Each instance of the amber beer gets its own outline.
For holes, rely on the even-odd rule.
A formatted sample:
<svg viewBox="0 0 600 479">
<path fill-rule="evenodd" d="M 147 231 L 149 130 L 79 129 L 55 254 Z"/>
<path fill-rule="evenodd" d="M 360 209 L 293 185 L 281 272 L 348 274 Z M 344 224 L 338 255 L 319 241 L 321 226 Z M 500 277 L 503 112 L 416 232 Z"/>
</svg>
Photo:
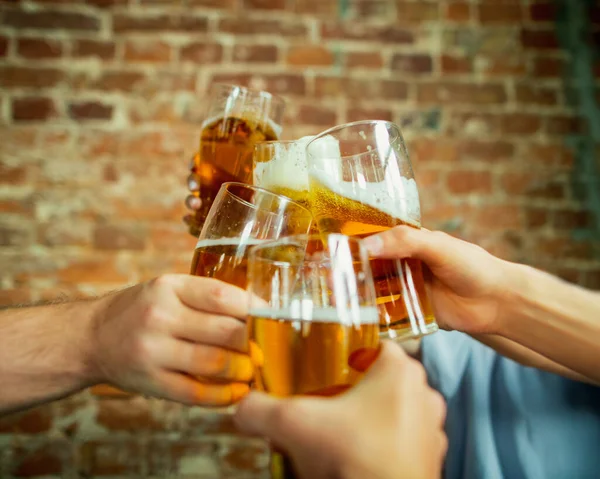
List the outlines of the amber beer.
<svg viewBox="0 0 600 479">
<path fill-rule="evenodd" d="M 380 318 L 380 328 L 382 332 L 396 333 L 400 337 L 409 335 L 413 324 L 418 324 L 420 330 L 416 335 L 426 333 L 430 327 L 435 327 L 435 319 L 425 286 L 422 263 L 418 260 L 410 259 L 401 260 L 371 259 L 370 263 L 374 279 Z M 419 229 L 421 224 L 394 216 L 362 201 L 353 200 L 351 191 L 335 192 L 331 189 L 339 189 L 341 185 L 326 185 L 315 177 L 311 177 L 312 211 L 321 233 L 340 233 L 354 237 L 363 238 L 399 225 L 405 225 Z M 401 204 L 397 204 L 397 211 L 410 210 L 410 204 L 406 208 Z M 418 195 L 414 198 L 418 203 Z"/>
<path fill-rule="evenodd" d="M 245 240 L 243 243 L 240 239 L 232 238 L 223 238 L 221 239 L 208 239 L 200 240 L 196 246 L 194 253 L 190 271 L 191 275 L 213 278 L 229 283 L 244 289 L 246 288 L 247 278 L 247 261 L 248 249 L 254 245 L 259 244 L 261 240 Z"/>
<path fill-rule="evenodd" d="M 262 123 L 250 118 L 230 117 L 208 120 L 202 127 L 199 150 L 193 160 L 192 171 L 199 186 L 200 190 L 196 193 L 202 201 L 201 209 L 196 213 L 196 221 L 201 225 L 204 221 L 213 202 L 222 184 L 226 182 L 236 181 L 244 183 L 252 183 L 252 160 L 254 147 L 257 142 L 277 140 L 278 136 L 272 126 L 268 123 Z"/>
<path fill-rule="evenodd" d="M 251 355 L 256 369 L 255 381 L 257 389 L 282 397 L 301 395 L 331 396 L 342 393 L 356 383 L 377 355 L 379 340 L 379 329 L 376 309 L 364 307 L 361 312 L 362 323 L 354 325 L 341 324 L 337 319 L 335 309 L 316 309 L 311 320 L 290 319 L 293 315 L 287 310 L 253 311 L 249 317 L 249 334 Z"/>
</svg>

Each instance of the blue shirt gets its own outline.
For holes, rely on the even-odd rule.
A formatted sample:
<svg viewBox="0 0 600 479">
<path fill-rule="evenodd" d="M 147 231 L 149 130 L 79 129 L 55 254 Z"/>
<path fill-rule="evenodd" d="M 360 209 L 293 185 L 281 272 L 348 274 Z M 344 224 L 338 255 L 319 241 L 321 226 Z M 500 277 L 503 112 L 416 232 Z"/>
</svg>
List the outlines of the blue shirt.
<svg viewBox="0 0 600 479">
<path fill-rule="evenodd" d="M 528 368 L 502 356 L 466 335 L 456 332 L 439 332 L 423 339 L 422 357 L 431 385 L 446 398 L 448 409 L 446 428 L 449 444 L 444 477 L 450 479 L 600 479 L 600 388 L 573 381 L 532 368 Z"/>
</svg>

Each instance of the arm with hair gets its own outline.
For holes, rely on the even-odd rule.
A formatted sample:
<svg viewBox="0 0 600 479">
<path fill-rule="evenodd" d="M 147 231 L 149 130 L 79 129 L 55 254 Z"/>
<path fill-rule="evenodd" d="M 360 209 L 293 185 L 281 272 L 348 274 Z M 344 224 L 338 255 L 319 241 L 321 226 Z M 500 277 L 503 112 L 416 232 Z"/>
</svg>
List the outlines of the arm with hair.
<svg viewBox="0 0 600 479">
<path fill-rule="evenodd" d="M 96 300 L 30 307 L 11 308 L 0 311 L 0 414 L 6 413 L 26 408 L 66 396 L 94 384 L 90 355 L 90 343 L 92 316 L 96 310 Z"/>
</svg>

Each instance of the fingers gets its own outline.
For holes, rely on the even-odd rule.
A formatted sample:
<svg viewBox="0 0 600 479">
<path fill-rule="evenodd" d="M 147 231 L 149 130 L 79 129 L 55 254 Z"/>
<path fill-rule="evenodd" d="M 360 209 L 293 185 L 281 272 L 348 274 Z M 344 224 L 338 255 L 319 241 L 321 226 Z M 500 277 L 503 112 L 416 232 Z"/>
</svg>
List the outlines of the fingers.
<svg viewBox="0 0 600 479">
<path fill-rule="evenodd" d="M 421 260 L 434 267 L 442 262 L 444 256 L 461 241 L 443 233 L 414 228 L 406 226 L 398 226 L 384 232 L 370 236 L 363 241 L 371 256 L 386 258 L 413 258 Z"/>
<path fill-rule="evenodd" d="M 209 314 L 202 314 L 202 317 L 195 311 L 185 310 L 181 315 L 178 321 L 173 322 L 171 331 L 176 337 L 197 343 L 202 343 L 206 345 L 218 346 L 235 351 L 244 353 L 248 351 L 248 343 L 246 325 L 241 321 L 232 317 Z"/>
<path fill-rule="evenodd" d="M 244 320 L 247 315 L 249 304 L 249 295 L 242 289 L 224 282 L 213 279 L 186 275 L 166 275 L 158 278 L 154 281 L 165 281 L 171 284 L 180 300 L 191 309 L 213 314 L 229 316 Z"/>
<path fill-rule="evenodd" d="M 223 407 L 231 405 L 239 401 L 249 393 L 249 388 L 248 384 L 242 383 L 231 383 L 227 384 L 211 383 L 204 383 L 187 376 L 173 372 L 163 371 L 158 374 L 158 384 L 162 391 L 166 392 L 166 398 L 189 405 L 197 405 L 207 407 Z"/>
<path fill-rule="evenodd" d="M 183 372 L 192 376 L 207 379 L 215 379 L 239 382 L 249 382 L 253 375 L 253 367 L 249 356 L 217 347 L 197 344 L 165 337 L 155 340 L 151 347 L 156 350 L 152 352 L 156 360 L 157 364 L 163 368 L 174 371 Z"/>
</svg>

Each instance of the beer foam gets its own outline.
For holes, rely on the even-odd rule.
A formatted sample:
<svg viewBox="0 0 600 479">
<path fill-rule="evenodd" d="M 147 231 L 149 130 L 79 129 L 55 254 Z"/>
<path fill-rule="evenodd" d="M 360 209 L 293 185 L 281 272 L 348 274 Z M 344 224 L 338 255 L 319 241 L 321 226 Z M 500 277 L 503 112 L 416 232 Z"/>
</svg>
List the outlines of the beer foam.
<svg viewBox="0 0 600 479">
<path fill-rule="evenodd" d="M 334 307 L 315 307 L 310 299 L 305 300 L 293 300 L 290 306 L 276 309 L 266 308 L 253 309 L 248 315 L 254 317 L 283 320 L 288 321 L 297 321 L 335 323 L 344 325 L 355 324 L 379 324 L 379 315 L 377 307 L 362 306 L 358 308 L 359 317 L 355 322 L 353 319 L 354 312 L 348 308 L 341 308 L 340 312 Z"/>
<path fill-rule="evenodd" d="M 420 227 L 420 205 L 417 185 L 414 179 L 399 177 L 391 186 L 389 180 L 378 182 L 357 181 L 351 182 L 341 181 L 341 174 L 337 177 L 325 171 L 311 171 L 312 178 L 333 193 L 346 198 L 371 207 L 392 217 Z"/>
<path fill-rule="evenodd" d="M 201 239 L 200 238 L 195 247 L 196 250 L 201 247 L 224 246 L 238 246 L 242 244 L 242 241 L 244 246 L 253 246 L 261 244 L 269 240 L 264 239 L 248 238 L 243 239 L 239 237 L 232 238 L 224 237 L 222 238 Z"/>
</svg>

